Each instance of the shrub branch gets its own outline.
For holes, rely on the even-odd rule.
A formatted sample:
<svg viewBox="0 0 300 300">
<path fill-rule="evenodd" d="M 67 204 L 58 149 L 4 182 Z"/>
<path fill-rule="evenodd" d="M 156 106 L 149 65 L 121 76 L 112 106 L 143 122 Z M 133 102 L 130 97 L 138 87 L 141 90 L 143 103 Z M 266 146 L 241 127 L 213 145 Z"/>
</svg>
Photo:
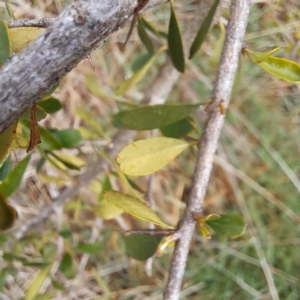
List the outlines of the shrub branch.
<svg viewBox="0 0 300 300">
<path fill-rule="evenodd" d="M 220 113 L 220 105 L 228 107 L 235 74 L 237 69 L 239 57 L 245 32 L 251 0 L 233 0 L 231 6 L 229 22 L 227 28 L 226 37 L 221 56 L 221 59 L 212 95 L 212 103 L 209 108 L 209 116 L 198 146 L 198 156 L 187 207 L 179 224 L 180 237 L 175 246 L 167 285 L 164 297 L 165 300 L 174 300 L 179 298 L 184 273 L 188 256 L 191 239 L 196 225 L 195 214 L 201 214 L 205 195 L 213 164 L 213 161 L 224 120 L 225 115 Z"/>
</svg>

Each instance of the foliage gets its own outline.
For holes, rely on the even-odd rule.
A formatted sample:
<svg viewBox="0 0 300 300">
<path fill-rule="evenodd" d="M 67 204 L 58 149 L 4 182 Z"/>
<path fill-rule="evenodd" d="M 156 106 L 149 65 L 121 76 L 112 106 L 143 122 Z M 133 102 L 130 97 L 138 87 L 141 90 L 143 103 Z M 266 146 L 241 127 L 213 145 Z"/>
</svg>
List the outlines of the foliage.
<svg viewBox="0 0 300 300">
<path fill-rule="evenodd" d="M 31 110 L 1 136 L 0 151 L 0 214 L 9 218 L 0 220 L 1 229 L 13 228 L 0 234 L 0 243 L 3 254 L 0 264 L 0 291 L 14 299 L 22 297 L 15 293 L 22 287 L 26 300 L 42 296 L 50 299 L 60 293 L 67 297 L 70 284 L 77 283 L 77 292 L 91 296 L 120 295 L 120 299 L 128 299 L 127 290 L 139 290 L 141 297 L 154 297 L 163 290 L 157 282 L 166 279 L 172 247 L 160 234 L 149 235 L 133 233 L 125 236 L 118 231 L 130 228 L 147 230 L 148 222 L 174 230 L 169 224 L 177 224 L 189 188 L 196 158 L 196 142 L 201 135 L 203 124 L 200 120 L 201 106 L 206 104 L 209 97 L 224 36 L 224 23 L 211 27 L 217 0 L 200 26 L 191 49 L 186 48 L 182 34 L 189 18 L 194 18 L 195 3 L 171 1 L 169 5 L 140 17 L 137 34 L 122 53 L 113 37 L 105 46 L 91 54 L 96 68 L 95 73 L 86 60 L 40 101 L 34 113 L 42 143 L 35 146 L 30 158 L 25 151 L 30 140 Z M 292 19 L 299 18 L 299 7 L 292 3 L 278 4 L 273 8 L 267 3 L 254 4 L 251 13 L 244 52 L 249 57 L 242 57 L 232 96 L 232 103 L 229 109 L 205 203 L 204 214 L 198 219 L 199 229 L 192 244 L 182 299 L 240 299 L 268 297 L 268 288 L 261 262 L 267 261 L 281 299 L 299 299 L 299 264 L 298 243 L 299 201 L 298 124 L 299 104 L 296 86 L 291 83 L 299 82 L 299 65 L 294 62 L 299 35 L 290 33 Z M 118 128 L 138 131 L 134 141 L 124 148 L 110 167 L 98 176 L 63 208 L 63 214 L 57 213 L 46 222 L 29 231 L 23 239 L 15 240 L 13 236 L 23 222 L 37 215 L 69 185 L 78 186 L 77 177 L 98 160 L 97 147 L 101 153 Z M 165 104 L 151 105 L 139 104 L 141 96 L 168 56 L 176 69 L 184 73 Z M 25 29 L 11 31 L 3 20 L 0 27 L 0 59 L 3 64 L 13 52 L 25 46 L 33 37 L 23 40 L 11 37 Z M 161 243 L 169 244 L 153 266 L 153 279 L 142 275 L 143 264 L 127 259 L 128 255 L 138 260 L 144 260 L 154 255 L 161 247 Z M 151 173 L 155 183 L 150 192 L 155 200 L 155 206 L 150 207 L 143 201 L 150 185 L 146 175 Z M 44 7 L 39 0 L 38 9 L 54 13 L 57 8 L 55 3 Z M 202 288 L 192 292 L 188 289 L 200 283 Z M 85 274 L 82 281 L 78 282 L 79 270 Z M 275 46 L 261 51 L 263 46 L 280 45 L 282 50 Z M 31 278 L 31 282 L 24 281 L 24 273 Z M 151 291 L 143 291 L 143 285 L 151 287 Z M 281 51 L 280 57 L 274 57 L 275 50 Z M 19 279 L 12 284 L 9 275 Z M 189 53 L 191 61 L 184 59 Z"/>
</svg>

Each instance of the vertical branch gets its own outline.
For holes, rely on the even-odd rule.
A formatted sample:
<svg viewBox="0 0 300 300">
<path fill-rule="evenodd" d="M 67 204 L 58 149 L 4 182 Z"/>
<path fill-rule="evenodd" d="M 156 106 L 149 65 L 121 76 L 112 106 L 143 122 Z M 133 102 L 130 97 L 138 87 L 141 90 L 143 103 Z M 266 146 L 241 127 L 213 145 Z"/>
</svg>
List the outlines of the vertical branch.
<svg viewBox="0 0 300 300">
<path fill-rule="evenodd" d="M 179 224 L 179 229 L 180 237 L 176 244 L 171 264 L 168 282 L 166 288 L 164 298 L 166 300 L 173 300 L 178 299 L 188 256 L 190 244 L 195 227 L 196 221 L 194 217 L 195 213 L 202 213 L 202 208 L 207 187 L 213 164 L 213 161 L 225 115 L 221 114 L 221 105 L 227 107 L 230 100 L 230 96 L 238 63 L 239 56 L 246 28 L 250 5 L 251 0 L 232 0 L 229 21 L 227 28 L 226 37 L 221 56 L 221 59 L 212 95 L 213 102 L 210 106 L 208 120 L 198 146 L 199 149 L 197 161 L 192 183 L 192 186 L 188 201 L 188 205 Z"/>
</svg>

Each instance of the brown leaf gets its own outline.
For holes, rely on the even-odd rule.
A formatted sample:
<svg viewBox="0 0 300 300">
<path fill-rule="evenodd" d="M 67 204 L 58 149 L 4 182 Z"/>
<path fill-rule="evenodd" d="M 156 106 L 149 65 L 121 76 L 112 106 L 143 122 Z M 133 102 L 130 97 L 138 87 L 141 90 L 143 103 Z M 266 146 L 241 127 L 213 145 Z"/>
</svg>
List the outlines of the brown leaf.
<svg viewBox="0 0 300 300">
<path fill-rule="evenodd" d="M 41 143 L 41 141 L 39 129 L 37 124 L 35 112 L 36 112 L 36 103 L 31 109 L 31 115 L 30 134 L 30 140 L 29 145 L 27 149 L 27 153 L 34 149 L 34 148 L 37 144 Z"/>
</svg>

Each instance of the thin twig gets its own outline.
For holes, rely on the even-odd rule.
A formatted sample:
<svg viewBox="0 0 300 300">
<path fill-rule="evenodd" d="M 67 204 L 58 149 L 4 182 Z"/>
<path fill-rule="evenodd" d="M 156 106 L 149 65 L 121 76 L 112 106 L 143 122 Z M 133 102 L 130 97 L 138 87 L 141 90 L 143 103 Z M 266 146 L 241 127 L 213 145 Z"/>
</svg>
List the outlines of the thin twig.
<svg viewBox="0 0 300 300">
<path fill-rule="evenodd" d="M 199 150 L 198 157 L 192 183 L 192 186 L 188 201 L 188 205 L 182 219 L 179 224 L 179 230 L 181 237 L 176 243 L 169 274 L 169 277 L 164 297 L 165 300 L 174 300 L 179 298 L 180 291 L 189 251 L 189 247 L 196 223 L 194 217 L 194 213 L 201 213 L 206 191 L 213 164 L 214 156 L 217 146 L 220 134 L 224 121 L 224 116 L 220 112 L 220 103 L 224 103 L 226 107 L 228 106 L 234 78 L 238 64 L 239 56 L 245 32 L 251 0 L 233 0 L 231 6 L 230 16 L 228 24 L 224 46 L 222 51 L 220 65 L 219 65 L 217 77 L 212 94 L 213 102 L 210 107 L 208 120 L 198 146 Z"/>
<path fill-rule="evenodd" d="M 10 28 L 29 27 L 35 27 L 46 28 L 53 24 L 59 20 L 59 18 L 44 18 L 42 19 L 33 19 L 28 20 L 24 19 L 14 20 L 9 20 L 8 23 L 8 27 Z"/>
</svg>

